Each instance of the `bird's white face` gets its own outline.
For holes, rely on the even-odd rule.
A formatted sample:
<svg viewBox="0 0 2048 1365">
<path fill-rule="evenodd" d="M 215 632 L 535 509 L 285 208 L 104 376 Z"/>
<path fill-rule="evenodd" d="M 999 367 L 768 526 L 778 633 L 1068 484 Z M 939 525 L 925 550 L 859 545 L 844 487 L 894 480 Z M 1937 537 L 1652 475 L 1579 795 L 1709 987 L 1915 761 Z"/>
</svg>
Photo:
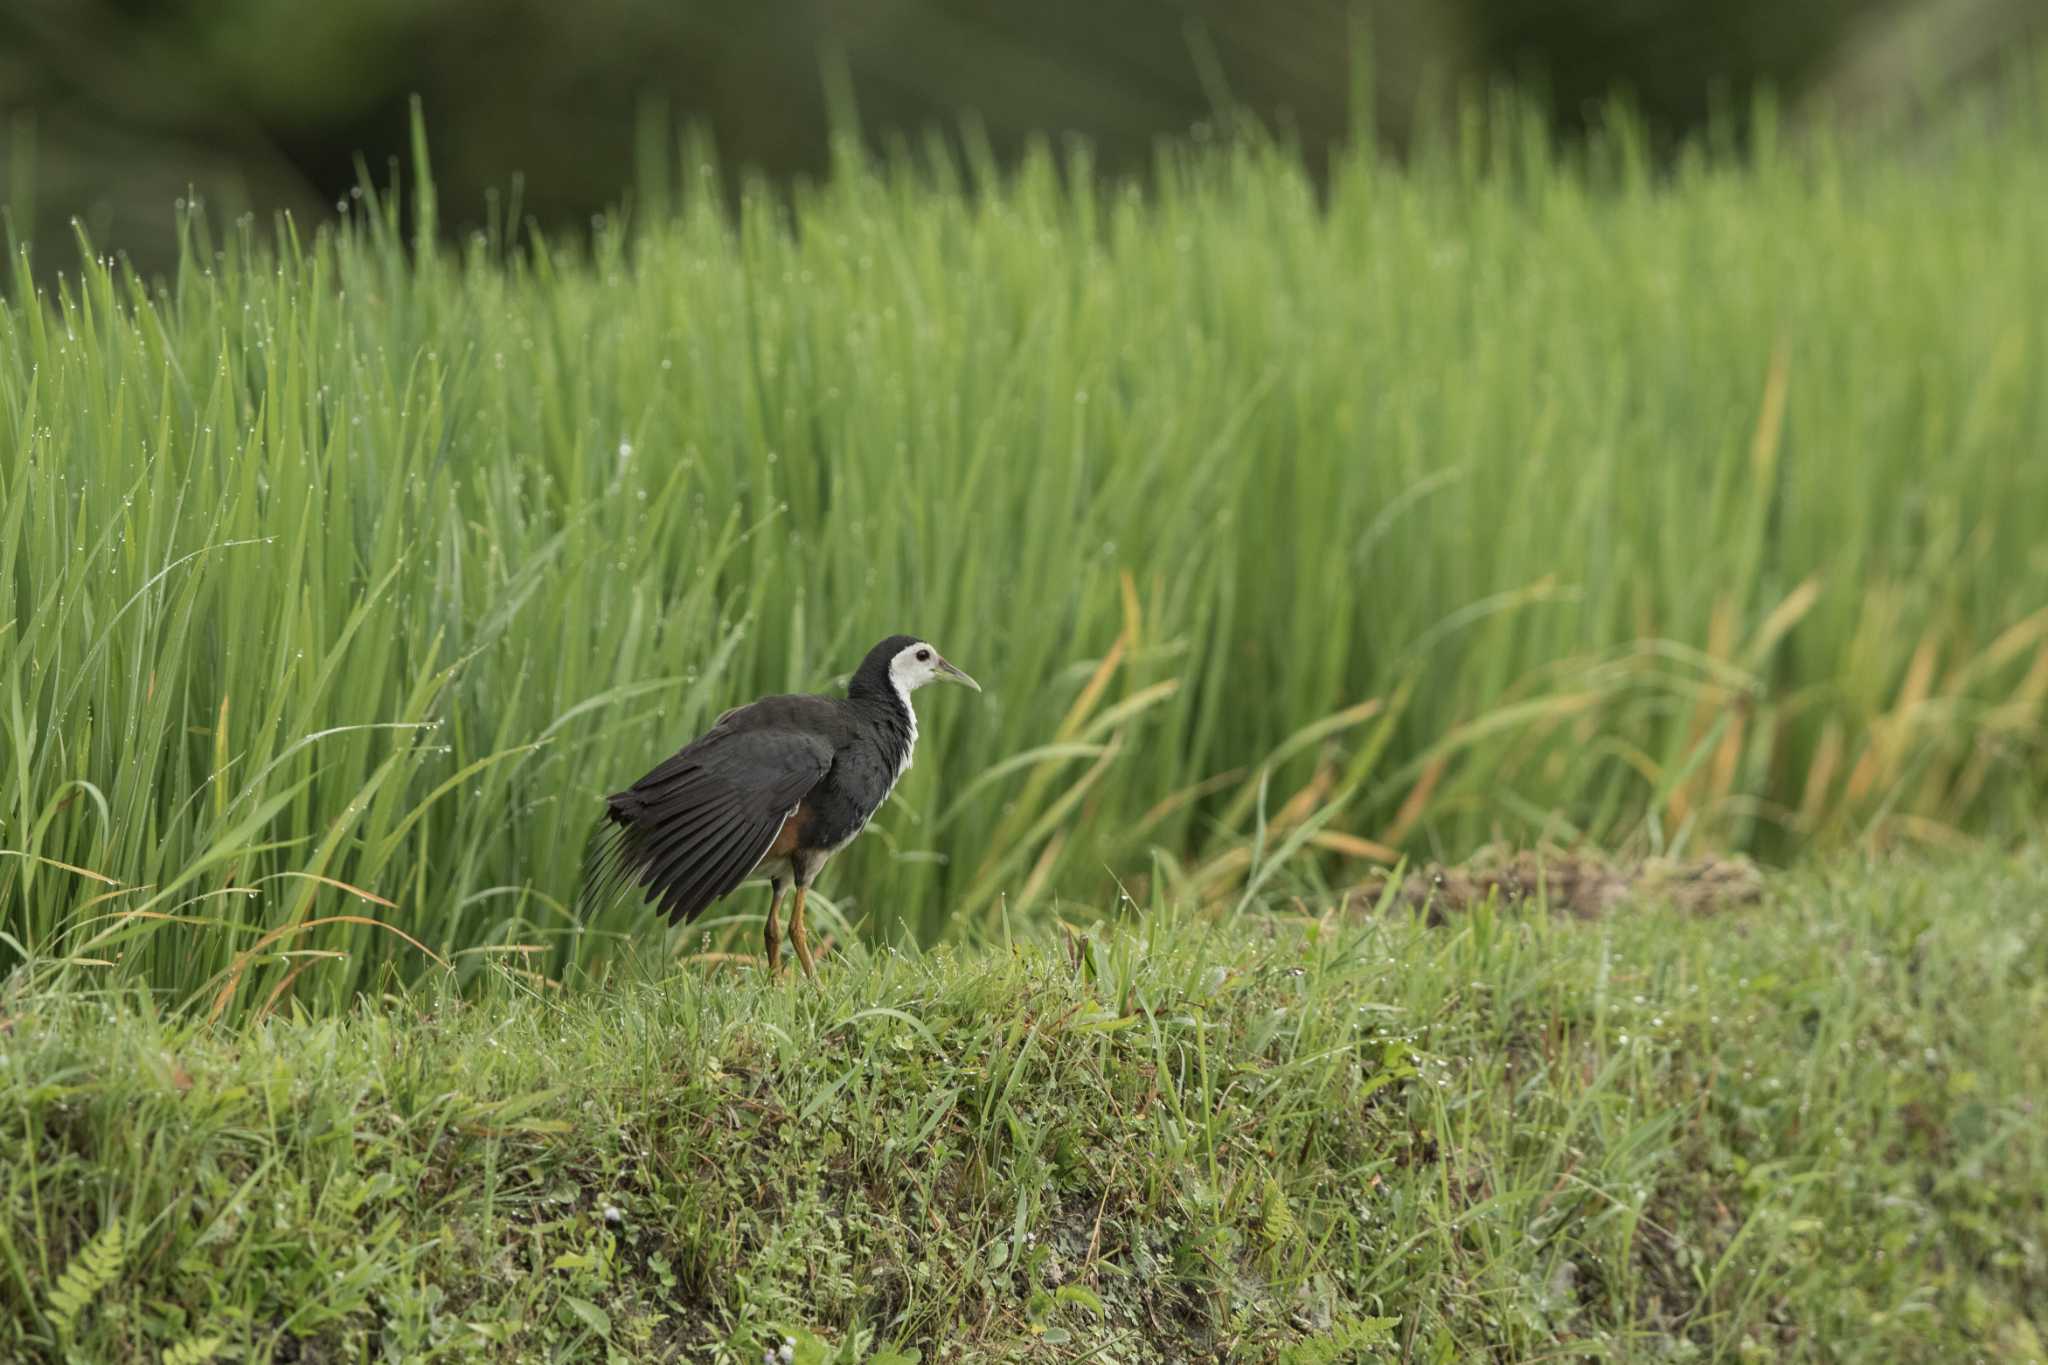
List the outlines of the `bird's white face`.
<svg viewBox="0 0 2048 1365">
<path fill-rule="evenodd" d="M 971 677 L 948 662 L 928 643 L 920 641 L 901 649 L 891 661 L 890 676 L 899 693 L 906 697 L 921 686 L 934 681 L 956 682 L 978 691 L 980 687 Z"/>
</svg>

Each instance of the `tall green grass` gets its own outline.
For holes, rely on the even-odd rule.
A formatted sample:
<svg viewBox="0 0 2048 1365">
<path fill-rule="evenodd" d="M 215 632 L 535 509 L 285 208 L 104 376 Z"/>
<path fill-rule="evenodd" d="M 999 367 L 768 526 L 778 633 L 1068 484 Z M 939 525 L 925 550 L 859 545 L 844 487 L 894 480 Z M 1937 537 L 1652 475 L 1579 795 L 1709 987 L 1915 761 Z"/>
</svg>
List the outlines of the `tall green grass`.
<svg viewBox="0 0 2048 1365">
<path fill-rule="evenodd" d="M 338 224 L 217 225 L 186 204 L 176 276 L 145 282 L 89 245 L 45 288 L 18 247 L 0 341 L 0 927 L 15 954 L 148 980 L 219 1005 L 338 995 L 430 962 L 559 972 L 601 962 L 649 921 L 623 906 L 582 924 L 568 909 L 579 849 L 601 793 L 638 775 L 725 706 L 769 689 L 827 688 L 883 633 L 927 634 L 988 689 L 926 697 L 919 763 L 870 837 L 834 863 L 821 918 L 834 934 L 992 935 L 1007 921 L 1166 878 L 1177 892 L 1227 897 L 1346 878 L 1375 852 L 1462 850 L 1502 836 L 1788 853 L 1858 840 L 1963 840 L 2030 829 L 2048 785 L 2048 252 L 2048 98 L 2023 78 L 1904 150 L 1820 138 L 1650 165 L 1627 124 L 1568 157 L 1511 108 L 1474 118 L 1404 170 L 1354 151 L 1318 182 L 1288 149 L 1250 133 L 1165 151 L 1149 190 L 1097 180 L 1083 150 L 1000 173 L 976 150 L 865 160 L 848 141 L 832 179 L 782 200 L 750 182 L 734 197 L 695 144 L 654 157 L 646 194 L 574 250 L 500 226 L 440 249 L 430 174 L 365 195 Z"/>
</svg>

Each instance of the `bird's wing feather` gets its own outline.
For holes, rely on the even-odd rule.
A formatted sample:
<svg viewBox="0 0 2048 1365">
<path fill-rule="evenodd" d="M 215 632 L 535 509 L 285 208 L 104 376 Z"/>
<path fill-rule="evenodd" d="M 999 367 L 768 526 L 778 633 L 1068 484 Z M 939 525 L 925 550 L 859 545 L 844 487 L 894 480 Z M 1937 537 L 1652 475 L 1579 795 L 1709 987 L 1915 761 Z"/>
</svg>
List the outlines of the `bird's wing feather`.
<svg viewBox="0 0 2048 1365">
<path fill-rule="evenodd" d="M 662 763 L 631 787 L 609 797 L 604 831 L 594 843 L 586 874 L 586 897 L 607 896 L 629 879 L 675 923 L 686 922 L 744 881 L 763 857 L 792 810 L 829 771 L 835 751 L 828 732 L 801 724 L 809 711 L 780 704 L 797 699 L 775 698 L 727 713 L 705 735 Z"/>
</svg>

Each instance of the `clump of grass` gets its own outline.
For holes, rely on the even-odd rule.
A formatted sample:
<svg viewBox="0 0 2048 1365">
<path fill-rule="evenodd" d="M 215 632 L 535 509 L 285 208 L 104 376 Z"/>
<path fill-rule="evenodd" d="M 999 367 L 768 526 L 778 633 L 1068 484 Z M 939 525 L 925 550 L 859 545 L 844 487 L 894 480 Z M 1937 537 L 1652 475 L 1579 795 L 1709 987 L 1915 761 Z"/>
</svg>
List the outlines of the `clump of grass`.
<svg viewBox="0 0 2048 1365">
<path fill-rule="evenodd" d="M 546 981 L 599 966 L 645 918 L 625 909 L 580 923 L 566 905 L 597 796 L 642 770 L 736 698 L 828 684 L 875 637 L 920 630 L 989 684 L 985 698 L 932 700 L 919 763 L 880 823 L 829 879 L 839 936 L 994 939 L 1006 924 L 1166 877 L 1175 896 L 1238 901 L 1287 883 L 1339 883 L 1376 857 L 1533 838 L 1776 855 L 1863 842 L 1961 842 L 2039 828 L 2048 683 L 2048 576 L 2036 511 L 2048 503 L 2047 345 L 2048 134 L 2037 89 L 2018 79 L 1996 118 L 1956 111 L 1930 159 L 1837 140 L 1688 155 L 1654 175 L 1626 124 L 1570 157 L 1510 109 L 1400 170 L 1354 150 L 1318 189 L 1294 153 L 1252 134 L 1164 153 L 1150 192 L 1097 179 L 1083 151 L 997 174 L 982 157 L 866 160 L 849 143 L 832 178 L 785 201 L 748 182 L 733 213 L 701 146 L 680 149 L 685 193 L 651 198 L 577 248 L 502 231 L 442 250 L 423 139 L 413 182 L 369 190 L 345 224 L 218 225 L 185 204 L 176 274 L 146 282 L 88 244 L 42 289 L 18 246 L 0 345 L 0 948 L 36 970 L 143 980 L 210 1009 L 337 1001 L 446 962 L 466 980 L 509 958 Z"/>
<path fill-rule="evenodd" d="M 321 1019 L 291 1007 L 230 1031 L 157 1010 L 146 994 L 18 1000 L 0 1039 L 0 1356 L 132 1359 L 190 1341 L 234 1359 L 379 1357 L 758 1360 L 787 1340 L 800 1361 L 1496 1359 L 2030 1360 L 2039 1357 L 2048 1284 L 2048 865 L 1835 865 L 1773 884 L 1766 906 L 1712 919 L 1649 905 L 1589 922 L 1528 905 L 1482 905 L 1433 930 L 1408 914 L 1345 918 L 1146 907 L 1118 924 L 1027 934 L 1010 949 L 882 951 L 835 961 L 820 987 L 648 963 L 606 992 L 546 992 L 507 972 L 471 993 L 434 988 Z M 59 1322 L 50 1307 L 109 1226 L 130 1229 L 119 1276 L 95 1274 L 93 1309 Z"/>
</svg>

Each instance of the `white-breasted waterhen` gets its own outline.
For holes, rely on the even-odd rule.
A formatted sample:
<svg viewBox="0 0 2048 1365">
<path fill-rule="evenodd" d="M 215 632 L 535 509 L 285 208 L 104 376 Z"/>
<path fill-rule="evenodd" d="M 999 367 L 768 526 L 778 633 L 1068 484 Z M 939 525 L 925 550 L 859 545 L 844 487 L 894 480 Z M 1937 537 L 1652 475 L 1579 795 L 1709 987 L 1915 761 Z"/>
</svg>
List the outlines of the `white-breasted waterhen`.
<svg viewBox="0 0 2048 1365">
<path fill-rule="evenodd" d="M 844 698 L 805 694 L 771 696 L 727 711 L 706 731 L 627 789 L 610 795 L 591 847 L 584 888 L 587 901 L 606 899 L 629 879 L 676 924 L 689 921 L 758 871 L 768 876 L 772 888 L 763 941 L 769 970 L 780 970 L 781 944 L 777 913 L 786 891 L 795 886 L 788 936 L 806 974 L 816 975 L 803 909 L 807 890 L 830 857 L 860 833 L 910 765 L 919 729 L 910 694 L 930 681 L 955 681 L 980 692 L 980 685 L 916 636 L 894 635 L 872 647 L 852 676 Z"/>
</svg>

